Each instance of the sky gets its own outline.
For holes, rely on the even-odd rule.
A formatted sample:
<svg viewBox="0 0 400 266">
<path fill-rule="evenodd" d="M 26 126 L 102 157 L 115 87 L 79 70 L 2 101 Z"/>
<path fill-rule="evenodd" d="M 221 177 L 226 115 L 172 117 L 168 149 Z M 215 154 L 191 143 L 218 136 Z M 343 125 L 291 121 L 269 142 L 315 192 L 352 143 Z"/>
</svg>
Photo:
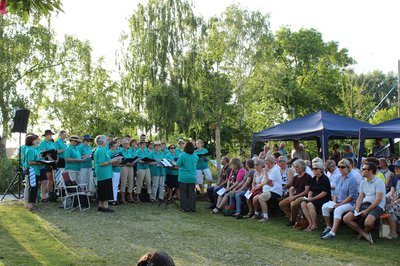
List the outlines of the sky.
<svg viewBox="0 0 400 266">
<path fill-rule="evenodd" d="M 251 10 L 257 10 L 270 16 L 271 31 L 275 32 L 282 26 L 288 26 L 293 32 L 303 28 L 314 28 L 320 32 L 325 42 L 332 41 L 338 42 L 340 48 L 348 48 L 350 56 L 356 60 L 357 64 L 352 67 L 358 73 L 364 73 L 375 70 L 380 70 L 386 73 L 392 71 L 398 74 L 398 60 L 400 60 L 400 48 L 399 21 L 396 21 L 400 6 L 400 0 L 386 0 L 382 1 L 370 0 L 338 0 L 334 1 L 308 0 L 248 0 L 244 1 L 226 0 L 193 0 L 194 12 L 206 18 L 221 14 L 230 4 L 238 4 L 244 8 Z M 104 56 L 107 69 L 115 70 L 115 54 L 119 46 L 119 37 L 122 31 L 126 31 L 128 27 L 127 19 L 135 12 L 138 2 L 145 3 L 147 1 L 129 0 L 66 0 L 62 1 L 64 12 L 53 17 L 52 22 L 59 39 L 62 40 L 64 34 L 73 35 L 82 40 L 89 40 L 91 44 L 95 58 Z"/>
</svg>

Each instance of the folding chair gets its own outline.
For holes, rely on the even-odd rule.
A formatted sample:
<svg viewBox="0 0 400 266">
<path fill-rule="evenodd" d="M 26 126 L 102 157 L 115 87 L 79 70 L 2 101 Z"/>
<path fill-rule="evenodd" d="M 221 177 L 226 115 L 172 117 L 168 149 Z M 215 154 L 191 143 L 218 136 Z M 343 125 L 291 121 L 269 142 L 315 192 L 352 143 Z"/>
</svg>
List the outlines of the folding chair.
<svg viewBox="0 0 400 266">
<path fill-rule="evenodd" d="M 80 189 L 78 185 L 69 185 L 67 184 L 71 184 L 71 180 L 70 176 L 68 172 L 63 172 L 62 175 L 61 173 L 63 182 L 60 182 L 61 185 L 64 192 L 65 192 L 63 206 L 65 210 L 70 210 L 71 213 L 74 210 L 79 208 L 80 212 L 86 210 L 90 208 L 90 193 L 85 191 L 80 191 Z M 80 197 L 81 195 L 86 196 L 88 205 L 88 207 L 84 208 L 82 208 Z M 71 206 L 67 206 L 67 203 L 68 199 L 71 199 Z M 77 206 L 74 207 L 75 203 L 75 198 L 77 201 Z"/>
</svg>

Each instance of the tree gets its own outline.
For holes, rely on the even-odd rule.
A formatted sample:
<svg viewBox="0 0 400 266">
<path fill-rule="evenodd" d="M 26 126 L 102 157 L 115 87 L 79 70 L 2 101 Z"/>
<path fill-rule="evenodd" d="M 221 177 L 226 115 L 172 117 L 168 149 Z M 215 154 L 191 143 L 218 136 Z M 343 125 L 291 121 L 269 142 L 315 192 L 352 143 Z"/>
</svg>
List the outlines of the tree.
<svg viewBox="0 0 400 266">
<path fill-rule="evenodd" d="M 2 134 L 3 138 L 1 143 L 3 152 L 2 156 L 5 156 L 5 145 L 10 133 L 10 122 L 13 112 L 13 108 L 22 107 L 26 107 L 29 99 L 25 96 L 29 90 L 25 90 L 22 83 L 34 75 L 39 75 L 43 70 L 53 66 L 54 43 L 53 34 L 47 27 L 40 24 L 37 17 L 32 17 L 32 23 L 28 24 L 24 24 L 19 16 L 13 15 L 9 15 L 6 20 L 4 16 L 0 16 L 0 109 L 1 115 L 0 120 L 3 130 Z"/>
<path fill-rule="evenodd" d="M 49 17 L 51 12 L 63 12 L 62 8 L 62 4 L 60 0 L 6 0 L 7 7 L 11 14 L 18 14 L 23 16 L 25 24 L 27 23 L 30 15 L 33 13 L 36 15 Z"/>
<path fill-rule="evenodd" d="M 142 112 L 149 121 L 151 126 L 158 130 L 160 137 L 166 137 L 174 131 L 177 120 L 180 130 L 185 130 L 188 134 L 192 113 L 192 107 L 196 97 L 193 87 L 196 79 L 195 75 L 196 71 L 194 64 L 197 56 L 196 49 L 196 42 L 199 32 L 201 20 L 194 16 L 191 6 L 187 1 L 173 0 L 150 0 L 145 7 L 139 3 L 137 11 L 132 16 L 129 21 L 130 32 L 122 36 L 123 46 L 119 63 L 121 70 L 122 95 L 124 95 L 125 102 L 137 111 Z M 177 111 L 178 105 L 182 111 Z"/>
</svg>

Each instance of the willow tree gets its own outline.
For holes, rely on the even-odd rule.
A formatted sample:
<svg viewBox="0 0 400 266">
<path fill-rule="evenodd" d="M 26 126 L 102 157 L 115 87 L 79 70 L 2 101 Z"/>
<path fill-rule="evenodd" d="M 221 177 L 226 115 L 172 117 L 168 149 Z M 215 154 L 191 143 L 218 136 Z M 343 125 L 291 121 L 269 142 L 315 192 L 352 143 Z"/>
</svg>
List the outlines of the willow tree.
<svg viewBox="0 0 400 266">
<path fill-rule="evenodd" d="M 33 16 L 29 23 L 25 24 L 20 16 L 8 14 L 0 17 L 0 110 L 1 114 L 0 121 L 3 128 L 1 146 L 2 155 L 5 156 L 5 148 L 6 142 L 10 134 L 10 122 L 13 115 L 12 108 L 27 107 L 28 101 L 25 81 L 34 75 L 40 75 L 43 70 L 53 67 L 55 63 L 54 58 L 55 46 L 54 35 L 50 29 L 45 25 L 40 24 L 37 18 Z"/>
<path fill-rule="evenodd" d="M 252 123 L 246 119 L 249 115 L 247 111 L 253 103 L 252 95 L 261 88 L 251 87 L 250 80 L 259 64 L 263 64 L 270 59 L 273 51 L 273 35 L 270 29 L 268 16 L 258 11 L 251 11 L 243 9 L 236 5 L 232 5 L 227 8 L 221 16 L 220 31 L 224 33 L 225 51 L 223 55 L 223 60 L 221 64 L 221 70 L 228 75 L 233 86 L 235 95 L 234 99 L 239 113 L 238 122 L 238 133 L 232 141 L 239 143 L 239 148 L 242 155 L 245 148 L 246 140 L 249 140 L 251 131 L 248 125 Z"/>
<path fill-rule="evenodd" d="M 143 114 L 149 121 L 153 128 L 159 132 L 160 136 L 167 136 L 174 131 L 177 121 L 180 129 L 188 133 L 192 114 L 192 107 L 196 97 L 194 87 L 196 76 L 195 63 L 197 55 L 197 40 L 200 30 L 201 19 L 194 17 L 191 5 L 187 1 L 173 0 L 150 0 L 146 6 L 139 4 L 136 12 L 130 17 L 129 22 L 130 31 L 121 36 L 122 47 L 119 57 L 119 63 L 122 79 L 122 87 L 121 91 L 125 104 Z"/>
</svg>

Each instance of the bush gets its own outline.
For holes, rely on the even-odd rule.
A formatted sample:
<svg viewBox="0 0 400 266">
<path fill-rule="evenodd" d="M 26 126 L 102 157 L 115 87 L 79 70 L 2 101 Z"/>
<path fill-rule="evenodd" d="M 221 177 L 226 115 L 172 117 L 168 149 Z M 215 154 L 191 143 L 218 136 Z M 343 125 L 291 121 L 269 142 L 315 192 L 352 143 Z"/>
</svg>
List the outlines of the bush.
<svg viewBox="0 0 400 266">
<path fill-rule="evenodd" d="M 2 158 L 0 158 L 0 194 L 4 193 L 10 183 L 14 177 L 16 173 L 16 168 L 18 163 L 16 159 Z M 16 186 L 12 189 L 14 193 L 15 192 L 17 191 L 17 186 Z"/>
</svg>

